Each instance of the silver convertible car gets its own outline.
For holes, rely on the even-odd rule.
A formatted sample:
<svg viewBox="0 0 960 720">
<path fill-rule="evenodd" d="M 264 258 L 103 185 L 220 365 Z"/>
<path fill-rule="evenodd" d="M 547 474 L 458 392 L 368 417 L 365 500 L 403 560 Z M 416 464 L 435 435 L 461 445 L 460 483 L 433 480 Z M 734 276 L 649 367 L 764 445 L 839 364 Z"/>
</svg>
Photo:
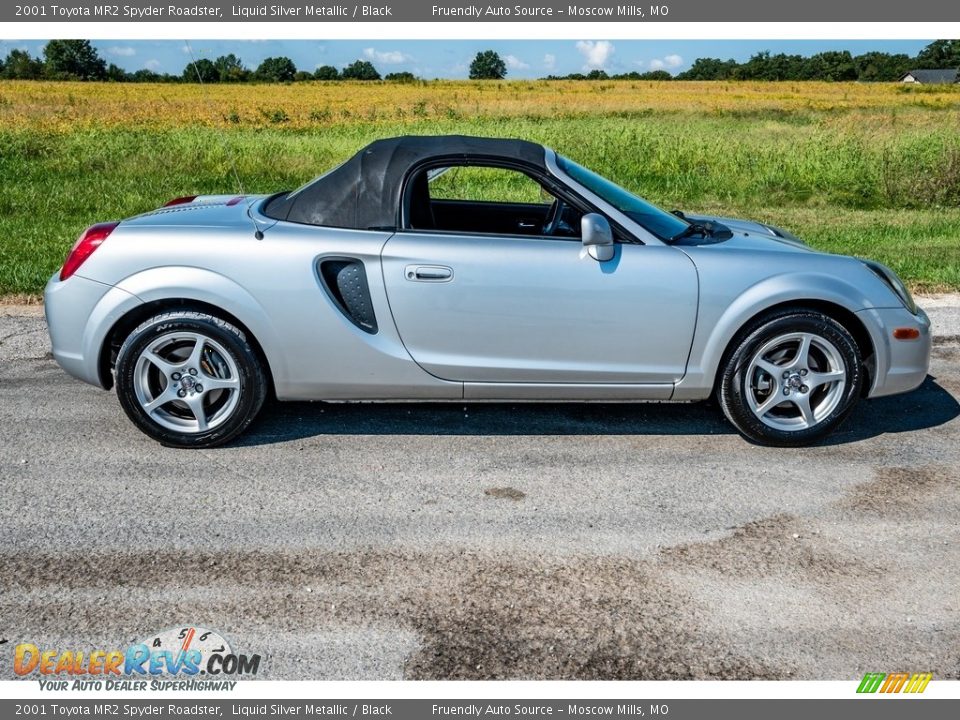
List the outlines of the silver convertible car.
<svg viewBox="0 0 960 720">
<path fill-rule="evenodd" d="M 791 447 L 811 443 L 838 425 L 861 397 L 883 396 L 915 389 L 927 375 L 931 341 L 929 321 L 895 273 L 878 263 L 813 251 L 788 232 L 756 222 L 667 212 L 542 145 L 520 140 L 443 136 L 382 139 L 298 190 L 266 196 L 208 196 L 177 198 L 158 210 L 86 229 L 45 291 L 45 308 L 55 359 L 73 377 L 117 392 L 122 408 L 139 428 L 165 445 L 197 448 L 225 443 L 248 427 L 269 395 L 281 400 L 356 401 L 696 401 L 716 397 L 728 420 L 750 441 Z"/>
</svg>

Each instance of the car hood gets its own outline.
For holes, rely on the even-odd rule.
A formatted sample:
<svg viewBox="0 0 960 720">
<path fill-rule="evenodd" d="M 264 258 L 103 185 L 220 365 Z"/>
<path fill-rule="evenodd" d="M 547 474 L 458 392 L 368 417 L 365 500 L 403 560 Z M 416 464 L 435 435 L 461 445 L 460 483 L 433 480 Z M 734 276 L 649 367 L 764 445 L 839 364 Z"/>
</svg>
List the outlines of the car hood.
<svg viewBox="0 0 960 720">
<path fill-rule="evenodd" d="M 700 223 L 709 222 L 721 225 L 729 229 L 734 236 L 721 242 L 732 247 L 747 249 L 765 249 L 791 250 L 810 252 L 816 252 L 802 240 L 791 233 L 780 228 L 751 220 L 719 216 L 684 214 L 687 220 Z M 718 241 L 706 238 L 706 242 L 697 244 L 711 244 Z"/>
</svg>

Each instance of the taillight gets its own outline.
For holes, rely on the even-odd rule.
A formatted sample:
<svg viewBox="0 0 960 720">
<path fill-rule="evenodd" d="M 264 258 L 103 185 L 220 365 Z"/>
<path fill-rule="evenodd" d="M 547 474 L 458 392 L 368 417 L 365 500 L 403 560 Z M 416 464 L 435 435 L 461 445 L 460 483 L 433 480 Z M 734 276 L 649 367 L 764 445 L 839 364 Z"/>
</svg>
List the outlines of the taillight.
<svg viewBox="0 0 960 720">
<path fill-rule="evenodd" d="M 118 226 L 119 222 L 95 224 L 84 231 L 80 236 L 68 254 L 60 273 L 60 281 L 65 280 L 72 276 L 113 231 Z"/>
<path fill-rule="evenodd" d="M 168 207 L 183 204 L 190 203 L 194 201 L 198 196 L 194 195 L 192 196 L 184 196 L 175 198 L 171 200 L 164 204 L 164 207 Z"/>
</svg>

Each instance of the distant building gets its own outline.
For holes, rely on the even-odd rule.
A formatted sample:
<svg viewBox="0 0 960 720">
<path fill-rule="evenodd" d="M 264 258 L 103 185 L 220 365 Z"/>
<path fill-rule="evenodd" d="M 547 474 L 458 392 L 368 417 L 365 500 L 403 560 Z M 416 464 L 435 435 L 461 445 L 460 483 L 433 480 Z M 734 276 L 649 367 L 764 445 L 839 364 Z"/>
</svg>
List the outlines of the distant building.
<svg viewBox="0 0 960 720">
<path fill-rule="evenodd" d="M 957 69 L 916 69 L 906 73 L 900 78 L 900 82 L 907 83 L 930 84 L 952 84 L 958 82 L 960 73 Z"/>
</svg>

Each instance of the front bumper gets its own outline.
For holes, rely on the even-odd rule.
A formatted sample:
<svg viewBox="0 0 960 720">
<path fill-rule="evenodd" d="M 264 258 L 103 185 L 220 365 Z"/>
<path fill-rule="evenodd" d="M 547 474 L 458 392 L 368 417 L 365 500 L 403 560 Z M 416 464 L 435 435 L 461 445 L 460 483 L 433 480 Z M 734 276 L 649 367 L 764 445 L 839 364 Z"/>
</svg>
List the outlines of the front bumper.
<svg viewBox="0 0 960 720">
<path fill-rule="evenodd" d="M 932 337 L 930 320 L 921 308 L 915 316 L 905 308 L 864 309 L 858 313 L 871 335 L 875 351 L 872 385 L 867 397 L 879 397 L 911 391 L 921 385 L 929 371 Z M 913 328 L 920 332 L 918 338 L 910 340 L 896 340 L 892 334 L 896 328 Z"/>
<path fill-rule="evenodd" d="M 75 275 L 64 281 L 60 281 L 58 272 L 49 279 L 44 292 L 44 310 L 54 359 L 70 375 L 83 381 L 104 388 L 99 367 L 100 353 L 109 332 L 117 321 L 128 311 L 142 302 L 137 296 L 112 286 Z"/>
</svg>

